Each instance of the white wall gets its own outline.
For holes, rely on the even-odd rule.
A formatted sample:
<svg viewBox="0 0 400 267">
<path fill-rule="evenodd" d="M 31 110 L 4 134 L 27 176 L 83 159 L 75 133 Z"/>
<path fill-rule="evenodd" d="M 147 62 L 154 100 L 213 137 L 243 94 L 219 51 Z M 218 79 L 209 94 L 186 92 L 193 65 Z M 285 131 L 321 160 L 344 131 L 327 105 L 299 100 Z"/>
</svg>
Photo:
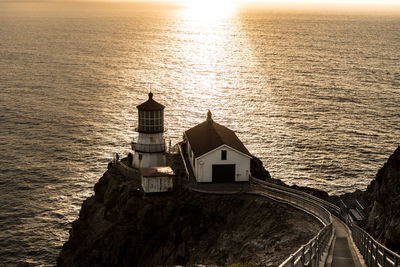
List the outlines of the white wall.
<svg viewBox="0 0 400 267">
<path fill-rule="evenodd" d="M 138 168 L 158 166 L 166 166 L 166 158 L 163 152 L 157 153 L 150 153 L 135 151 L 133 157 L 132 165 L 134 168 Z M 137 143 L 147 145 L 164 145 L 165 148 L 165 141 L 162 133 L 149 134 L 145 133 L 139 133 L 139 135 Z M 139 154 L 142 154 L 142 159 L 138 159 L 140 158 Z M 139 145 L 136 146 L 139 147 Z"/>
<path fill-rule="evenodd" d="M 143 190 L 147 193 L 164 192 L 172 191 L 173 189 L 173 176 L 155 177 L 143 177 L 143 175 L 141 179 L 142 181 L 142 186 Z"/>
<path fill-rule="evenodd" d="M 146 153 L 138 152 L 136 151 L 133 156 L 132 166 L 135 168 L 153 167 L 160 166 L 165 166 L 166 164 L 166 158 L 164 153 Z M 140 161 L 139 156 L 141 154 L 142 154 L 142 158 Z"/>
<path fill-rule="evenodd" d="M 165 140 L 163 136 L 163 133 L 139 133 L 137 143 L 148 144 L 164 144 L 165 142 Z"/>
<path fill-rule="evenodd" d="M 196 159 L 196 168 L 194 170 L 197 182 L 212 182 L 212 164 L 235 164 L 235 182 L 245 181 L 249 181 L 250 169 L 250 158 L 234 150 L 227 146 L 223 145 L 217 149 Z M 227 160 L 221 160 L 221 150 L 227 150 Z M 203 164 L 199 163 L 203 161 Z"/>
</svg>

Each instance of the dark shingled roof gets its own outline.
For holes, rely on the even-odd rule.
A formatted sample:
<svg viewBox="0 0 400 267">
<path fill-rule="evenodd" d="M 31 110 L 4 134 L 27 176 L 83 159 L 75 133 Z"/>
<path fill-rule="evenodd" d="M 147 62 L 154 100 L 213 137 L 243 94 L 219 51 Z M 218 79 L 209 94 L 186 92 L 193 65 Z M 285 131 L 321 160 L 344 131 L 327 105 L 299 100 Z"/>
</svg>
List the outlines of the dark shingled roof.
<svg viewBox="0 0 400 267">
<path fill-rule="evenodd" d="M 145 102 L 137 106 L 137 109 L 145 111 L 153 111 L 162 110 L 166 107 L 165 106 L 159 103 L 154 100 L 153 99 L 153 95 L 151 92 L 147 95 L 149 95 L 149 99 Z"/>
<path fill-rule="evenodd" d="M 243 144 L 232 130 L 215 122 L 210 118 L 205 121 L 206 122 L 201 123 L 194 127 L 186 131 L 185 134 L 190 144 L 192 150 L 195 156 L 198 157 L 210 151 L 219 147 L 224 144 L 228 146 L 252 157 L 252 156 Z"/>
</svg>

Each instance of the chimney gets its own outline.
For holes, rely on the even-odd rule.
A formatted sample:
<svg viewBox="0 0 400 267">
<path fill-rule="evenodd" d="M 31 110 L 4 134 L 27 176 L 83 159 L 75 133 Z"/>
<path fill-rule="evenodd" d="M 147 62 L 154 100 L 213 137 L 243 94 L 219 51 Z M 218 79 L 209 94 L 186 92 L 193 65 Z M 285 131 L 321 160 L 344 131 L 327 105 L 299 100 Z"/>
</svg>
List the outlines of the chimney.
<svg viewBox="0 0 400 267">
<path fill-rule="evenodd" d="M 207 115 L 207 121 L 208 123 L 212 123 L 213 122 L 212 118 L 212 114 L 210 110 L 208 110 Z"/>
</svg>

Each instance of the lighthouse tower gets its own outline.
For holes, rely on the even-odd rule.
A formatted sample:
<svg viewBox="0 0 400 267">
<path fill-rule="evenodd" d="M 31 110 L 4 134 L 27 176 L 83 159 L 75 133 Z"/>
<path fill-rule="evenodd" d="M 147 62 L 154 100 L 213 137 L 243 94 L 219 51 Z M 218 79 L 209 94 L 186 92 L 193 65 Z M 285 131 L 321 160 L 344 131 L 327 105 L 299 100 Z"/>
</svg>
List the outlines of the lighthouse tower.
<svg viewBox="0 0 400 267">
<path fill-rule="evenodd" d="M 132 141 L 132 150 L 134 150 L 134 154 L 132 164 L 134 168 L 139 168 L 159 166 L 166 166 L 165 149 L 165 140 L 162 134 L 166 131 L 164 127 L 164 105 L 161 104 L 153 100 L 153 93 L 148 93 L 149 99 L 145 102 L 137 106 L 138 112 L 138 126 L 135 130 L 139 133 L 137 142 Z"/>
</svg>

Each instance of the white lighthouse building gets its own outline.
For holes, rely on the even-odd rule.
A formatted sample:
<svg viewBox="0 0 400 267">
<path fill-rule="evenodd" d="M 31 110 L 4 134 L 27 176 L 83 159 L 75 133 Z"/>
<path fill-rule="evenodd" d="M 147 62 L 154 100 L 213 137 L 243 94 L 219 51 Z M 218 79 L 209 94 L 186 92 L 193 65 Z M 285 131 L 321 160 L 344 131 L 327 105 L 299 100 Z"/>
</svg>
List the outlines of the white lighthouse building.
<svg viewBox="0 0 400 267">
<path fill-rule="evenodd" d="M 153 99 L 153 93 L 148 93 L 149 99 L 145 102 L 137 106 L 138 112 L 138 126 L 135 130 L 139 133 L 137 142 L 132 141 L 132 149 L 134 152 L 132 164 L 134 168 L 141 168 L 159 166 L 166 166 L 165 147 L 165 141 L 163 134 L 166 130 L 164 127 L 164 106 Z"/>
</svg>

